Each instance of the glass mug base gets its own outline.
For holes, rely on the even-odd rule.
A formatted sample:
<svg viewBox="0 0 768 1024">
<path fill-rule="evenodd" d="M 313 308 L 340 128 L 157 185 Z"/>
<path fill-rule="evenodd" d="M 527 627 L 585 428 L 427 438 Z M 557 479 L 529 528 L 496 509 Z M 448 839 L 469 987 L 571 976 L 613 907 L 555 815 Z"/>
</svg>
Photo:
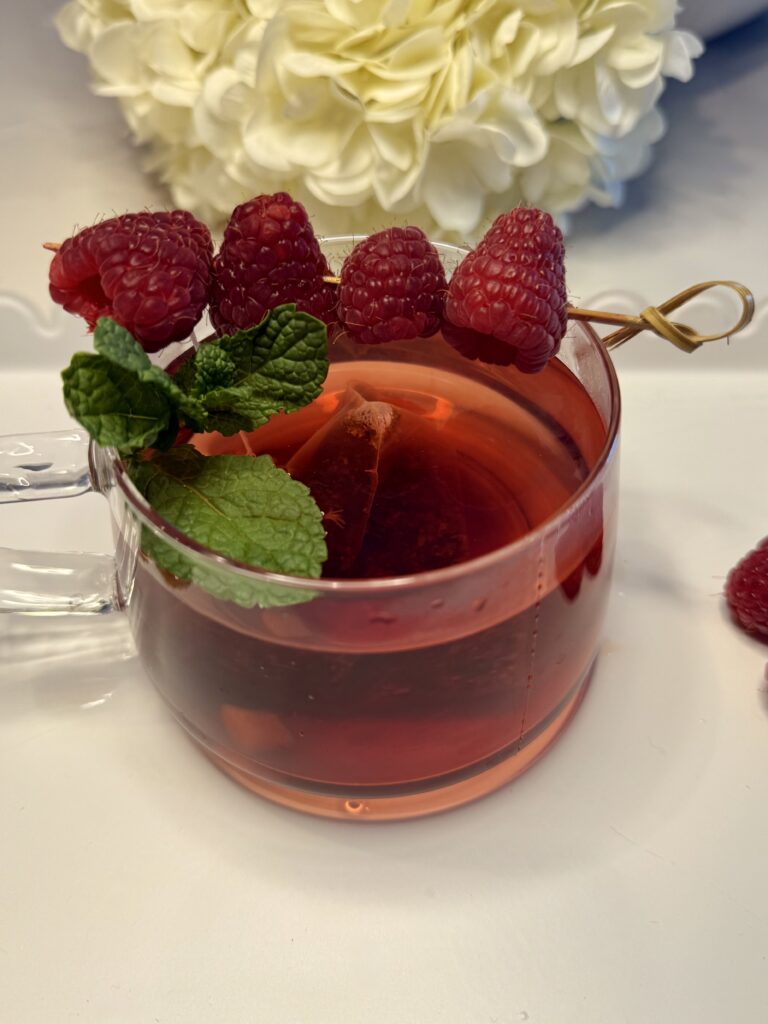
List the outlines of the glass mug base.
<svg viewBox="0 0 768 1024">
<path fill-rule="evenodd" d="M 483 762 L 441 777 L 419 780 L 397 787 L 334 787 L 334 793 L 319 787 L 306 789 L 264 777 L 244 763 L 237 765 L 209 746 L 183 715 L 171 707 L 172 712 L 195 744 L 213 764 L 238 784 L 255 794 L 281 806 L 318 817 L 359 822 L 382 822 L 419 818 L 451 810 L 489 795 L 516 779 L 536 763 L 551 747 L 571 721 L 580 706 L 590 684 L 596 662 L 596 658 L 557 708 L 523 736 Z"/>
</svg>

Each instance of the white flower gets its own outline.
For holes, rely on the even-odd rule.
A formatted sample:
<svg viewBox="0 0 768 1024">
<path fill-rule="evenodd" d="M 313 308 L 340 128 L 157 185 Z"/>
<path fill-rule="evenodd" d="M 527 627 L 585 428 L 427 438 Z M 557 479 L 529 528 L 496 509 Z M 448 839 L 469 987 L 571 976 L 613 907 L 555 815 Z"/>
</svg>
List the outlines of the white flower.
<svg viewBox="0 0 768 1024">
<path fill-rule="evenodd" d="M 692 35 L 674 29 L 675 0 L 236 0 L 70 0 L 58 14 L 58 28 L 66 44 L 89 55 L 98 93 L 118 98 L 136 140 L 149 145 L 151 167 L 169 184 L 175 201 L 213 222 L 222 221 L 236 203 L 258 192 L 287 189 L 307 204 L 320 231 L 368 230 L 396 220 L 414 220 L 435 234 L 472 239 L 495 212 L 524 200 L 564 215 L 590 201 L 613 205 L 621 201 L 623 181 L 642 170 L 664 126 L 656 107 L 667 75 L 687 81 L 702 47 Z"/>
</svg>

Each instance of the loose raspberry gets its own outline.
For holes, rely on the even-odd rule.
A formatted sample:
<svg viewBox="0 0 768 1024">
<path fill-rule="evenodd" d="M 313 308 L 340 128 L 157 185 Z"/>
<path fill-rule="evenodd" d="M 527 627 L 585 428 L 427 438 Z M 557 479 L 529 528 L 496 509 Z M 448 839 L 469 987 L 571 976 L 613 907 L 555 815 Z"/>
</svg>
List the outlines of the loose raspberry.
<svg viewBox="0 0 768 1024">
<path fill-rule="evenodd" d="M 339 318 L 348 332 L 361 342 L 372 344 L 430 336 L 439 329 L 447 286 L 446 277 L 437 251 L 419 228 L 411 226 L 405 228 L 393 227 L 370 236 L 355 246 L 342 267 L 339 290 Z"/>
<path fill-rule="evenodd" d="M 272 195 L 261 195 L 235 208 L 226 229 L 221 248 L 214 260 L 214 284 L 210 310 L 212 322 L 219 333 L 229 333 L 258 324 L 269 310 L 284 303 L 294 302 L 301 309 L 331 325 L 335 320 L 335 288 L 322 280 L 330 271 L 303 206 L 283 191 Z"/>
<path fill-rule="evenodd" d="M 768 639 L 768 536 L 731 570 L 726 583 L 725 596 L 735 619 L 747 632 Z"/>
<path fill-rule="evenodd" d="M 134 336 L 149 353 L 190 335 L 207 304 L 211 277 L 212 245 L 209 230 L 188 212 L 177 210 L 168 212 L 126 214 L 103 221 L 64 241 L 52 260 L 49 275 L 51 297 L 69 312 L 82 316 L 92 330 L 100 316 L 111 316 Z"/>
<path fill-rule="evenodd" d="M 504 365 L 513 364 L 523 372 L 539 372 L 558 350 L 567 327 L 567 300 L 564 271 L 564 247 L 561 233 L 548 214 L 540 210 L 519 208 L 499 216 L 475 250 L 467 255 L 454 273 L 448 288 L 444 334 L 447 340 L 466 356 Z"/>
</svg>

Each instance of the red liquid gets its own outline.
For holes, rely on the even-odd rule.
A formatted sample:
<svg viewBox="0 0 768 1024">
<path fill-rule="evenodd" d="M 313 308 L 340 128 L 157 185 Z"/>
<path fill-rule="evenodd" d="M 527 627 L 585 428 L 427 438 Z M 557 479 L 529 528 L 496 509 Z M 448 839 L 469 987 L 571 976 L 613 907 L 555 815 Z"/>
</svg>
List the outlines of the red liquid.
<svg viewBox="0 0 768 1024">
<path fill-rule="evenodd" d="M 131 607 L 138 648 L 157 687 L 197 739 L 259 788 L 258 780 L 347 800 L 396 795 L 455 783 L 520 753 L 567 709 L 584 682 L 595 653 L 607 593 L 613 537 L 613 473 L 560 534 L 520 557 L 426 586 L 378 594 L 330 594 L 288 607 L 247 610 L 215 599 L 189 585 L 171 585 L 147 560 L 140 559 Z M 277 419 L 248 438 L 254 452 L 267 451 L 307 482 L 324 510 L 332 513 L 328 528 L 334 576 L 383 576 L 424 571 L 477 558 L 516 540 L 551 517 L 581 486 L 603 447 L 607 430 L 588 394 L 568 370 L 555 363 L 534 380 L 508 370 L 489 385 L 445 371 L 384 361 L 334 364 L 324 396 L 302 412 Z M 200 447 L 243 452 L 242 439 L 205 439 Z M 366 430 L 350 440 L 349 424 L 361 426 L 350 410 L 362 413 Z M 302 447 L 327 424 L 323 443 Z"/>
</svg>

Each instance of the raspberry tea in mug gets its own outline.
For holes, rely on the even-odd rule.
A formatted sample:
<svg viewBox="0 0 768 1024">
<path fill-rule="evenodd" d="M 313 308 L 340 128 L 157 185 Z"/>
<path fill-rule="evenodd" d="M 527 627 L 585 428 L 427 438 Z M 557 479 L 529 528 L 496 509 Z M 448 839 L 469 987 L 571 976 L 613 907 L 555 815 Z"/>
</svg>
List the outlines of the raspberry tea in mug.
<svg viewBox="0 0 768 1024">
<path fill-rule="evenodd" d="M 619 402 L 613 366 L 592 328 L 570 322 L 567 296 L 562 235 L 547 212 L 519 207 L 500 214 L 472 252 L 430 241 L 418 226 L 392 227 L 361 238 L 316 239 L 306 209 L 285 192 L 255 197 L 234 209 L 216 253 L 208 229 L 188 213 L 119 215 L 52 246 L 51 296 L 92 327 L 94 352 L 77 352 L 62 375 L 66 408 L 92 436 L 90 481 L 109 498 L 116 539 L 116 605 L 128 612 L 140 658 L 163 698 L 206 754 L 235 780 L 271 799 L 318 815 L 365 820 L 407 817 L 450 808 L 490 791 L 524 770 L 557 736 L 584 694 L 598 648 L 614 546 Z M 185 338 L 206 309 L 215 333 L 174 360 L 167 345 Z"/>
<path fill-rule="evenodd" d="M 142 664 L 178 720 L 212 761 L 244 787 L 289 807 L 328 817 L 372 821 L 416 816 L 451 808 L 492 791 L 527 768 L 557 737 L 584 695 L 599 648 L 616 535 L 620 398 L 608 351 L 648 327 L 688 353 L 725 335 L 703 335 L 667 315 L 703 291 L 724 284 L 742 299 L 735 334 L 753 319 L 754 296 L 738 282 L 703 282 L 634 317 L 568 305 L 563 237 L 549 213 L 519 207 L 500 214 L 472 252 L 430 241 L 419 226 L 391 227 L 367 236 L 318 240 L 303 205 L 282 192 L 255 197 L 233 209 L 217 253 L 207 227 L 185 212 L 125 214 L 104 220 L 56 244 L 49 272 L 51 298 L 89 323 L 94 351 L 75 353 L 62 375 L 65 407 L 84 429 L 5 440 L 0 468 L 10 500 L 66 496 L 93 489 L 109 498 L 116 556 L 0 553 L 0 610 L 128 612 Z M 195 346 L 188 335 L 206 310 L 215 332 Z M 602 344 L 589 320 L 620 326 Z M 169 346 L 179 340 L 186 346 L 175 359 Z"/>
<path fill-rule="evenodd" d="M 401 818 L 456 805 L 492 789 L 525 769 L 558 733 L 584 692 L 596 651 L 608 591 L 615 525 L 616 464 L 609 441 L 616 428 L 617 398 L 611 364 L 588 329 L 575 326 L 560 358 L 536 376 L 467 361 L 437 336 L 414 345 L 363 346 L 342 337 L 331 346 L 331 368 L 322 394 L 313 404 L 244 436 L 201 435 L 193 443 L 204 453 L 267 454 L 308 486 L 325 513 L 329 555 L 323 579 L 282 606 L 244 609 L 174 579 L 141 556 L 129 608 L 144 665 L 165 699 L 196 740 L 223 769 L 254 790 L 291 806 L 336 817 Z"/>
</svg>

